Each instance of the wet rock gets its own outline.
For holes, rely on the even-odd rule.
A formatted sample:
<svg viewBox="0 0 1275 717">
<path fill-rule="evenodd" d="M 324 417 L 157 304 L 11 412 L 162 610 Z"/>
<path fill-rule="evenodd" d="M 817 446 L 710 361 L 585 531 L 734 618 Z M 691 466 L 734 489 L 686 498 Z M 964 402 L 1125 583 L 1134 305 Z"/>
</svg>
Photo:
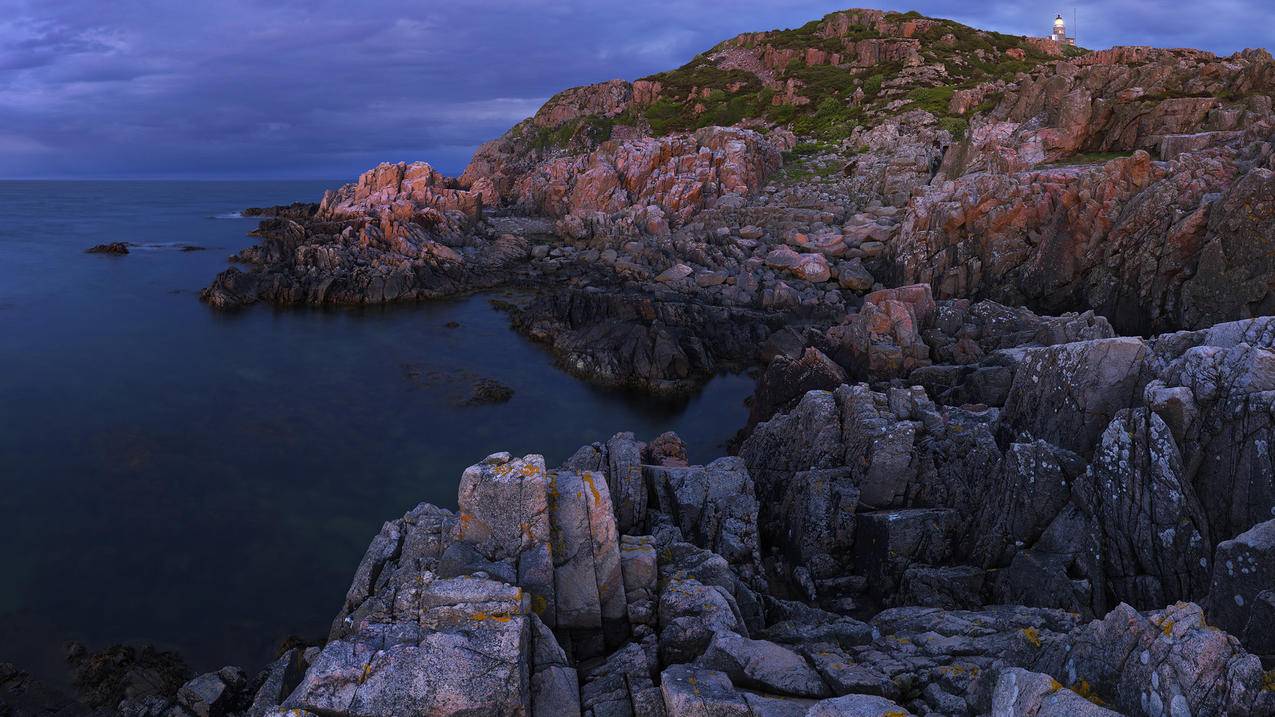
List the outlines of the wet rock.
<svg viewBox="0 0 1275 717">
<path fill-rule="evenodd" d="M 128 243 L 122 242 L 113 242 L 93 246 L 86 250 L 86 253 L 93 253 L 117 255 L 124 255 L 129 253 Z"/>
<path fill-rule="evenodd" d="M 564 288 L 538 297 L 529 306 L 515 312 L 512 321 L 515 328 L 536 340 L 546 343 L 568 371 L 601 385 L 634 387 L 656 394 L 685 395 L 721 369 L 753 362 L 767 336 L 782 323 L 781 317 L 749 308 L 656 298 L 646 293 L 620 292 L 595 292 Z"/>
<path fill-rule="evenodd" d="M 71 668 L 72 683 L 82 700 L 91 707 L 113 708 L 126 699 L 141 700 L 150 697 L 169 699 L 176 695 L 179 688 L 191 678 L 191 671 L 179 655 L 149 646 L 139 647 L 118 645 L 90 654 L 79 643 L 72 643 L 68 652 L 68 663 Z"/>
<path fill-rule="evenodd" d="M 11 663 L 0 662 L 0 710 L 15 717 L 24 717 L 28 715 L 38 715 L 50 717 L 85 717 L 94 713 L 82 703 L 34 678 L 30 674 L 19 669 Z M 168 701 L 156 698 L 161 709 L 167 709 Z"/>
<path fill-rule="evenodd" d="M 513 389 L 494 379 L 480 378 L 473 383 L 470 396 L 464 401 L 464 405 L 488 405 L 504 403 L 512 399 L 514 393 Z"/>
</svg>

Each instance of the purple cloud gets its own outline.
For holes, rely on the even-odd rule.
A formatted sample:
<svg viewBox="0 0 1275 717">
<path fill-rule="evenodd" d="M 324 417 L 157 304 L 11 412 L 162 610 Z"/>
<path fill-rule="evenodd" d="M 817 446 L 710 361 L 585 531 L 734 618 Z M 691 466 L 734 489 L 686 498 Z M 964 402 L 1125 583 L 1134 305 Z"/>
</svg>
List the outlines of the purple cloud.
<svg viewBox="0 0 1275 717">
<path fill-rule="evenodd" d="M 716 42 L 743 31 L 795 26 L 845 6 L 809 0 L 660 0 L 638 4 L 612 0 L 420 2 L 308 0 L 64 1 L 18 0 L 0 23 L 0 177 L 348 177 L 381 160 L 427 159 L 449 173 L 461 169 L 478 143 L 499 134 L 560 88 L 618 77 L 631 79 L 679 65 Z M 1126 43 L 1200 47 L 1224 54 L 1266 42 L 1275 10 L 1266 0 L 1212 0 L 1167 12 L 1163 5 L 1142 0 L 1087 0 L 1057 7 L 1000 0 L 978 4 L 948 0 L 881 3 L 886 9 L 911 9 L 1009 33 L 1045 34 L 1054 14 L 1078 9 L 1080 41 L 1090 48 Z"/>
</svg>

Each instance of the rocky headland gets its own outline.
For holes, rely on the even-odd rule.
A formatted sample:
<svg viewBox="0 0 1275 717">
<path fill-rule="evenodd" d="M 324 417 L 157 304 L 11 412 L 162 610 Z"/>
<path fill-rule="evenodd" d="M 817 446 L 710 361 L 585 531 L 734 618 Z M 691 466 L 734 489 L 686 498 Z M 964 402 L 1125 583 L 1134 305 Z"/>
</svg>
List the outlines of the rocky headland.
<svg viewBox="0 0 1275 717">
<path fill-rule="evenodd" d="M 569 89 L 477 153 L 463 175 L 448 178 L 424 163 L 381 165 L 315 203 L 260 209 L 259 240 L 201 294 L 210 306 L 407 303 L 509 286 L 524 298 L 508 306 L 514 328 L 549 347 L 565 369 L 598 383 L 667 394 L 691 392 L 719 371 L 755 369 L 759 381 L 732 455 L 691 466 L 678 436 L 617 434 L 552 467 L 540 456 L 488 455 L 461 475 L 456 511 L 421 503 L 375 536 L 323 643 L 289 646 L 256 677 L 233 667 L 191 678 L 163 660 L 108 653 L 75 656 L 84 701 L 59 703 L 15 667 L 0 667 L 0 702 L 18 714 L 82 714 L 359 717 L 382 715 L 837 716 L 1275 716 L 1275 316 L 1275 61 L 1264 49 L 1222 57 L 1195 50 L 1120 47 L 1095 53 L 909 14 L 850 9 L 790 30 L 741 34 L 666 74 Z"/>
</svg>

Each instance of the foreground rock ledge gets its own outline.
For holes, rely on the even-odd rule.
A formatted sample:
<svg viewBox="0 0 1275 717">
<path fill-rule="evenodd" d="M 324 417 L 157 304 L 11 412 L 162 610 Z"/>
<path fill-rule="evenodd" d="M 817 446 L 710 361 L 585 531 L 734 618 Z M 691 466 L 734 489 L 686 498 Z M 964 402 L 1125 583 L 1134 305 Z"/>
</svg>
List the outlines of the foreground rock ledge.
<svg viewBox="0 0 1275 717">
<path fill-rule="evenodd" d="M 997 321 L 999 334 L 963 332 L 995 346 L 1027 342 L 997 364 L 1007 388 L 992 405 L 936 405 L 921 388 L 876 390 L 863 383 L 807 392 L 755 427 L 734 457 L 688 467 L 676 438 L 666 434 L 647 446 L 628 433 L 583 448 L 555 470 L 539 456 L 492 455 L 463 474 L 456 514 L 427 504 L 386 525 L 367 553 L 325 647 L 311 652 L 307 671 L 279 708 L 323 715 L 430 714 L 871 715 L 1268 715 L 1275 709 L 1275 677 L 1261 662 L 1272 657 L 1270 613 L 1275 572 L 1273 457 L 1261 444 L 1234 443 L 1244 460 L 1217 462 L 1214 454 L 1233 437 L 1269 430 L 1275 393 L 1275 333 L 1269 317 L 1145 339 L 1111 337 L 1109 328 L 1078 317 L 1063 321 L 1019 313 Z M 951 311 L 917 292 L 891 295 L 921 319 Z M 1041 345 L 1041 338 L 1097 332 L 1098 338 Z"/>
<path fill-rule="evenodd" d="M 1123 602 L 1097 621 L 1055 608 L 1000 605 L 967 610 L 895 606 L 864 621 L 770 595 L 746 554 L 734 563 L 700 545 L 722 540 L 723 530 L 699 530 L 702 519 L 716 520 L 756 551 L 758 509 L 752 493 L 742 462 L 703 469 L 652 466 L 648 448 L 624 433 L 608 442 L 584 447 L 560 468 L 548 471 L 542 457 L 495 454 L 464 472 L 456 513 L 425 504 L 384 526 L 364 557 L 326 645 L 305 654 L 305 672 L 270 715 L 843 715 L 1107 715 L 1126 714 L 1265 715 L 1275 704 L 1269 675 L 1235 638 L 1209 625 L 1200 606 L 1184 601 L 1141 613 Z M 612 490 L 631 495 L 630 484 L 669 497 L 632 524 L 644 535 L 620 535 Z M 725 480 L 731 491 L 714 496 L 713 488 Z"/>
<path fill-rule="evenodd" d="M 673 433 L 644 443 L 628 432 L 582 448 L 554 469 L 539 455 L 492 454 L 463 472 L 455 512 L 424 503 L 384 526 L 368 548 L 324 645 L 290 650 L 254 680 L 235 667 L 197 676 L 171 697 L 123 698 L 120 714 L 363 717 L 386 715 L 1130 715 L 1267 716 L 1275 710 L 1275 652 L 1271 624 L 1275 575 L 1275 470 L 1267 436 L 1275 411 L 1275 318 L 1261 318 L 1146 339 L 1110 337 L 1014 347 L 1000 404 L 936 404 L 922 388 L 856 383 L 808 391 L 756 425 L 736 455 L 695 467 Z M 997 341 L 1094 327 L 1019 314 Z M 6 683 L 29 691 L 19 674 Z"/>
</svg>

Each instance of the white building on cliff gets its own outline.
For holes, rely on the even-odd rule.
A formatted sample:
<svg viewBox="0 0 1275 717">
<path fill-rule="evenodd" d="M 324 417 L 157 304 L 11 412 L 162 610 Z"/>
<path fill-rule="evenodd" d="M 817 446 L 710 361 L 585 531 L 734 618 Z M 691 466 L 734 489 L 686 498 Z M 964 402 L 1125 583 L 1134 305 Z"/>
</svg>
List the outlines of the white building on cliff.
<svg viewBox="0 0 1275 717">
<path fill-rule="evenodd" d="M 1052 33 L 1050 37 L 1053 41 L 1063 45 L 1076 46 L 1076 40 L 1074 36 L 1067 36 L 1065 19 L 1059 13 L 1053 23 Z"/>
</svg>

